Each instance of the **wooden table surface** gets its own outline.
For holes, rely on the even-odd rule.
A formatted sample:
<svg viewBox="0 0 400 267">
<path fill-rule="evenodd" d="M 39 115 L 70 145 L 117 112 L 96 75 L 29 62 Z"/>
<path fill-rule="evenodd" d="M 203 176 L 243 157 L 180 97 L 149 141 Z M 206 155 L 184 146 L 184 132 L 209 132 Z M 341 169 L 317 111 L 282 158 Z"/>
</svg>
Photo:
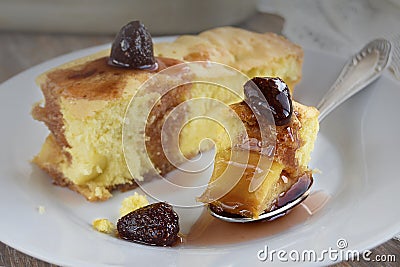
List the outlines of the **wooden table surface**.
<svg viewBox="0 0 400 267">
<path fill-rule="evenodd" d="M 83 35 L 59 34 L 25 33 L 5 32 L 0 32 L 0 83 L 6 80 L 16 74 L 30 67 L 59 55 L 76 50 L 109 42 L 113 39 L 112 35 L 91 36 Z M 0 242 L 0 266 L 37 266 L 44 267 L 55 266 L 24 254 Z M 271 30 L 279 32 L 282 25 L 282 21 L 279 17 L 260 15 L 242 25 L 242 26 L 254 30 L 260 30 L 261 28 L 266 31 Z M 400 240 L 392 239 L 372 250 L 374 255 L 396 255 L 397 263 L 380 263 L 379 266 L 400 266 Z M 335 266 L 372 266 L 369 262 L 362 261 L 358 262 L 344 262 L 336 264 Z M 270 28 L 260 27 L 267 20 Z"/>
</svg>

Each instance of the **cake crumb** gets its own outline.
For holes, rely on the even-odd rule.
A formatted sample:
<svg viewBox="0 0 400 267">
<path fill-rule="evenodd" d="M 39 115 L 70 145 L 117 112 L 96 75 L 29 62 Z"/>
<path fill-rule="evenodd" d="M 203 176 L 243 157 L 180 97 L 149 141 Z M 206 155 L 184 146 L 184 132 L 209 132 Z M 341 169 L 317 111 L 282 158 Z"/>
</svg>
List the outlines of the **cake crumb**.
<svg viewBox="0 0 400 267">
<path fill-rule="evenodd" d="M 115 229 L 115 227 L 108 219 L 100 218 L 102 219 L 97 219 L 93 221 L 93 228 L 98 231 L 103 233 L 110 234 L 114 233 Z"/>
<path fill-rule="evenodd" d="M 131 196 L 124 199 L 121 204 L 120 212 L 120 216 L 122 217 L 131 212 L 142 207 L 149 205 L 149 203 L 145 195 L 141 195 L 136 192 Z"/>
<path fill-rule="evenodd" d="M 46 211 L 44 206 L 40 205 L 37 207 L 37 209 L 39 214 L 41 214 L 41 215 L 45 213 Z"/>
<path fill-rule="evenodd" d="M 312 174 L 322 174 L 322 171 L 320 169 L 316 168 L 315 168 L 313 169 L 312 170 Z"/>
<path fill-rule="evenodd" d="M 98 165 L 96 165 L 96 172 L 99 174 L 103 173 L 103 172 L 102 168 Z"/>
<path fill-rule="evenodd" d="M 95 196 L 97 197 L 101 197 L 102 195 L 102 191 L 100 187 L 96 187 L 95 190 Z"/>
</svg>

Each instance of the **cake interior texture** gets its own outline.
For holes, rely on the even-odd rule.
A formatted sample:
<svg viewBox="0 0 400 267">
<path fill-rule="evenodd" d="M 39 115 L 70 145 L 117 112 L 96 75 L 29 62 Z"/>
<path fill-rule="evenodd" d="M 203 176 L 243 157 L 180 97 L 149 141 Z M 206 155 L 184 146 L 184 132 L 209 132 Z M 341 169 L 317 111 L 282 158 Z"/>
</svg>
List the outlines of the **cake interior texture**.
<svg viewBox="0 0 400 267">
<path fill-rule="evenodd" d="M 186 84 L 192 78 L 190 73 L 183 72 L 173 76 L 161 74 L 163 69 L 194 61 L 210 61 L 228 65 L 245 74 L 250 78 L 256 76 L 279 76 L 292 88 L 300 81 L 303 56 L 302 48 L 273 33 L 260 34 L 230 27 L 223 27 L 207 31 L 195 36 L 182 36 L 169 43 L 155 43 L 155 52 L 159 66 L 158 71 L 123 69 L 107 65 L 108 50 L 97 53 L 65 64 L 48 71 L 37 78 L 37 82 L 43 92 L 44 100 L 33 107 L 32 114 L 34 118 L 45 123 L 50 131 L 38 155 L 32 161 L 48 173 L 57 185 L 66 186 L 84 196 L 91 201 L 99 201 L 111 198 L 113 189 L 125 190 L 136 186 L 135 179 L 140 180 L 145 176 L 153 172 L 166 173 L 174 168 L 160 151 L 161 149 L 159 138 L 163 123 L 174 108 L 187 100 L 199 98 L 207 98 L 216 99 L 228 105 L 240 102 L 244 92 L 238 89 L 233 93 L 209 84 Z M 145 134 L 147 150 L 132 148 L 129 156 L 136 162 L 133 168 L 128 169 L 125 161 L 122 143 L 122 128 L 127 107 L 131 100 L 143 83 L 158 73 L 165 84 L 181 81 L 182 85 L 162 96 L 156 89 L 135 97 L 135 116 L 129 118 L 129 124 L 147 123 Z M 179 133 L 168 133 L 178 135 L 181 152 L 188 158 L 196 155 L 203 148 L 198 144 L 205 138 L 218 139 L 223 130 L 220 125 L 206 120 L 196 120 L 185 124 Z M 179 116 L 178 120 L 185 121 L 193 114 L 206 115 L 213 112 L 213 107 L 205 105 L 189 105 Z M 298 158 L 299 166 L 305 166 L 309 161 L 308 154 L 312 148 L 311 139 L 298 149 Z M 239 82 L 228 73 L 213 73 L 213 79 L 236 88 Z M 148 117 L 140 113 L 142 109 L 155 101 L 157 103 Z M 134 145 L 141 132 L 133 132 L 129 137 Z M 300 131 L 307 131 L 308 128 L 303 126 Z M 147 161 L 150 156 L 152 162 Z"/>
</svg>

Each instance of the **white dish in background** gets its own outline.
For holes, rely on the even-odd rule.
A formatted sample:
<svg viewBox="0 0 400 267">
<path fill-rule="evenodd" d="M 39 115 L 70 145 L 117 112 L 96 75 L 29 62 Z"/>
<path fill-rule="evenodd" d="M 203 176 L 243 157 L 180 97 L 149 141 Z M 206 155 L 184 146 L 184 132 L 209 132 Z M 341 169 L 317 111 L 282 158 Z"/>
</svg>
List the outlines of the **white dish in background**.
<svg viewBox="0 0 400 267">
<path fill-rule="evenodd" d="M 114 1 L 102 0 L 60 0 L 56 1 L 40 0 L 31 1 L 27 0 L 2 0 L 0 10 L 0 29 L 9 30 L 43 32 L 91 33 L 114 34 L 125 24 L 133 20 L 141 20 L 152 34 L 156 35 L 191 33 L 195 33 L 218 26 L 235 25 L 244 21 L 256 13 L 257 0 L 199 0 L 118 0 Z"/>
<path fill-rule="evenodd" d="M 37 75 L 64 62 L 98 51 L 109 45 L 79 51 L 56 58 L 25 71 L 0 85 L 0 119 L 2 123 L 0 146 L 2 150 L 0 156 L 0 236 L 1 241 L 25 253 L 52 263 L 71 266 L 148 265 L 209 266 L 223 265 L 230 266 L 262 266 L 267 263 L 258 260 L 256 253 L 267 245 L 270 250 L 315 250 L 319 252 L 330 247 L 337 250 L 336 241 L 342 237 L 347 240 L 348 249 L 361 251 L 375 246 L 391 238 L 400 230 L 400 214 L 398 210 L 400 181 L 397 169 L 400 147 L 398 140 L 399 125 L 397 108 L 400 97 L 399 84 L 386 74 L 366 90 L 351 99 L 336 110 L 322 123 L 318 139 L 315 145 L 311 166 L 320 169 L 323 173 L 315 175 L 314 192 L 321 190 L 330 196 L 328 203 L 317 213 L 288 228 L 254 240 L 224 245 L 196 246 L 181 246 L 170 248 L 150 247 L 124 241 L 94 231 L 91 226 L 93 219 L 103 217 L 116 221 L 121 198 L 133 193 L 116 194 L 111 200 L 101 203 L 89 203 L 77 194 L 67 189 L 53 186 L 49 177 L 29 162 L 39 150 L 48 131 L 44 125 L 33 120 L 29 114 L 33 103 L 42 99 L 42 94 L 33 81 Z M 304 104 L 315 105 L 336 78 L 345 60 L 334 55 L 305 49 L 305 59 L 303 80 L 296 90 L 295 98 Z M 199 210 L 179 210 L 183 229 L 188 229 L 198 215 Z M 38 206 L 45 206 L 45 214 L 38 213 Z"/>
</svg>

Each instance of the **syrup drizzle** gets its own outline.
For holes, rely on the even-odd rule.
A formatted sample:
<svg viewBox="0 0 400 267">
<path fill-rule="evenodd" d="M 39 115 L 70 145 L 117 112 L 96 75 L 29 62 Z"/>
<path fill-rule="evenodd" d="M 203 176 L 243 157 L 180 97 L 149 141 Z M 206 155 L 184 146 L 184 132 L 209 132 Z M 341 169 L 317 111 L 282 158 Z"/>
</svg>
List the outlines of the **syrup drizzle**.
<svg viewBox="0 0 400 267">
<path fill-rule="evenodd" d="M 311 194 L 305 201 L 294 208 L 287 214 L 272 221 L 268 221 L 249 223 L 230 223 L 222 221 L 213 217 L 205 210 L 191 228 L 188 234 L 182 238 L 182 245 L 187 246 L 196 246 L 223 245 L 232 244 L 254 240 L 268 237 L 285 231 L 295 226 L 303 223 L 309 219 L 323 208 L 329 200 L 330 196 L 326 193 L 322 191 L 318 191 Z"/>
</svg>

